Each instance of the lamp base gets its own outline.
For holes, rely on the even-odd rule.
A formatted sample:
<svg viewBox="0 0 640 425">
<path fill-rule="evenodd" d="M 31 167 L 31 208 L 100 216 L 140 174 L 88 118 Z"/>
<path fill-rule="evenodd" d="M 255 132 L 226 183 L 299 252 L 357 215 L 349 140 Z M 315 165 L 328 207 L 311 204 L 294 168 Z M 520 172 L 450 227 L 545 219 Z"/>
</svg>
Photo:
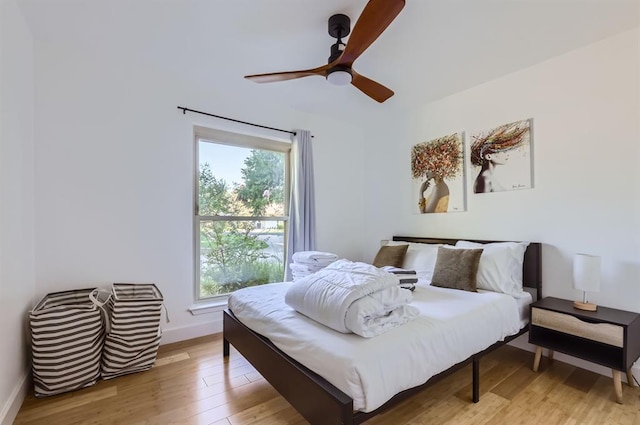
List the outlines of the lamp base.
<svg viewBox="0 0 640 425">
<path fill-rule="evenodd" d="M 574 308 L 587 311 L 596 311 L 597 309 L 597 305 L 589 302 L 574 301 L 573 306 Z"/>
</svg>

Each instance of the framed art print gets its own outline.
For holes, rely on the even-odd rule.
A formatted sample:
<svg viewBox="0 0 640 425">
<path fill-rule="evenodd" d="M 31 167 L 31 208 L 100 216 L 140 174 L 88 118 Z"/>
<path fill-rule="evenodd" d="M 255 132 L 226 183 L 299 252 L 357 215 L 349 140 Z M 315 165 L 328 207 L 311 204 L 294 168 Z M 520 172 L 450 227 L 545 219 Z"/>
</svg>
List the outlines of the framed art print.
<svg viewBox="0 0 640 425">
<path fill-rule="evenodd" d="M 466 210 L 465 195 L 465 182 L 464 149 L 462 133 L 457 133 L 417 144 L 412 147 L 411 154 L 412 193 L 417 212 L 422 214 L 431 213 L 441 213 L 462 211 Z"/>
<path fill-rule="evenodd" d="M 509 123 L 489 130 L 476 132 L 471 134 L 469 144 L 469 154 L 473 179 L 472 187 L 474 193 L 486 193 L 527 189 L 533 188 L 531 142 L 531 119 Z"/>
</svg>

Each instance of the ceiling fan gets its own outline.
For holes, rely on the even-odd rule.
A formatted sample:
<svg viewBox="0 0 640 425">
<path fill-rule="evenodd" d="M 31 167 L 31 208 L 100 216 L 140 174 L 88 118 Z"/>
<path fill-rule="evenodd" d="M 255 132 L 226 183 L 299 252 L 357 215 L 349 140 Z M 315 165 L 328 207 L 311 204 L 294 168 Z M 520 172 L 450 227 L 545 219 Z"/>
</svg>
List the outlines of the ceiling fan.
<svg viewBox="0 0 640 425">
<path fill-rule="evenodd" d="M 315 75 L 323 76 L 330 82 L 337 85 L 345 85 L 350 83 L 371 98 L 381 103 L 393 96 L 394 92 L 386 87 L 372 80 L 357 73 L 352 67 L 355 60 L 372 44 L 397 16 L 405 5 L 405 0 L 369 0 L 357 21 L 346 45 L 341 39 L 350 34 L 350 20 L 348 16 L 341 14 L 332 15 L 329 21 L 329 34 L 338 40 L 331 47 L 331 54 L 326 65 L 315 68 L 304 70 L 251 75 L 244 77 L 258 83 L 264 83 L 290 80 Z"/>
</svg>

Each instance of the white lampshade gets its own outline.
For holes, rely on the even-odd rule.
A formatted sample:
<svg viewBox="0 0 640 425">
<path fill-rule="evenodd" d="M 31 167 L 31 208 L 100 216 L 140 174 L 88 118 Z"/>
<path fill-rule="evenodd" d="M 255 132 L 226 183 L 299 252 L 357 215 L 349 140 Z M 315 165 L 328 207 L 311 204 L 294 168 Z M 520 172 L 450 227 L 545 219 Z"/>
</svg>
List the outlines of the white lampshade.
<svg viewBox="0 0 640 425">
<path fill-rule="evenodd" d="M 584 254 L 576 254 L 574 258 L 573 267 L 573 288 L 589 292 L 599 292 L 600 288 L 601 260 L 599 256 Z"/>
</svg>

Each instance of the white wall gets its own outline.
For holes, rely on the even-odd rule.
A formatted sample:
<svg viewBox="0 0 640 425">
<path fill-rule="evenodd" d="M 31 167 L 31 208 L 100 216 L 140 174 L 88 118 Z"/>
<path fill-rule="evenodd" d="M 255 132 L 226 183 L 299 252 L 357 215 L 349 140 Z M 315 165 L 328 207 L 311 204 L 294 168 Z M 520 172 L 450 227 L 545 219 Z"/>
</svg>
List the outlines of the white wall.
<svg viewBox="0 0 640 425">
<path fill-rule="evenodd" d="M 21 319 L 33 300 L 51 291 L 90 286 L 107 286 L 113 282 L 156 282 L 163 292 L 173 321 L 164 327 L 168 342 L 220 330 L 219 314 L 192 316 L 186 311 L 193 301 L 192 185 L 193 170 L 192 124 L 256 133 L 255 129 L 196 115 L 184 115 L 175 108 L 179 105 L 282 128 L 309 128 L 314 135 L 319 247 L 353 259 L 371 259 L 380 241 L 398 233 L 452 237 L 537 240 L 543 243 L 543 273 L 545 294 L 571 298 L 578 296 L 570 287 L 571 257 L 577 250 L 603 256 L 603 288 L 593 301 L 612 306 L 640 311 L 640 288 L 634 280 L 640 270 L 640 172 L 635 164 L 640 148 L 639 108 L 640 76 L 639 30 L 630 31 L 412 111 L 358 125 L 253 102 L 220 97 L 166 72 L 132 60 L 119 60 L 116 52 L 79 51 L 41 41 L 35 43 L 35 146 L 31 123 L 34 119 L 31 38 L 12 1 L 2 3 L 2 213 L 2 332 L 18 342 L 1 350 L 0 402 L 5 401 L 24 375 L 24 342 L 16 324 L 6 327 L 5 321 Z M 409 150 L 413 144 L 460 130 L 469 132 L 532 116 L 534 120 L 535 189 L 522 191 L 468 196 L 468 212 L 453 214 L 414 215 L 409 172 Z M 11 285 L 8 299 L 4 296 L 9 280 L 25 282 L 20 288 Z M 35 223 L 35 290 L 32 234 L 31 222 Z M 9 88 L 7 69 L 20 77 Z M 4 134 L 17 135 L 9 145 Z M 3 55 L 14 55 L 9 67 Z M 9 243 L 13 257 L 5 257 Z M 5 298 L 13 301 L 5 311 Z"/>
<path fill-rule="evenodd" d="M 34 109 L 33 40 L 15 0 L 1 0 L 0 5 L 0 342 L 0 424 L 8 424 L 12 422 L 26 390 L 28 362 L 25 322 L 26 315 L 34 300 L 34 246 L 33 223 L 34 216 L 33 181 Z"/>
<path fill-rule="evenodd" d="M 364 162 L 361 156 L 363 138 L 360 130 L 346 123 L 231 98 L 221 98 L 215 93 L 206 93 L 194 84 L 134 62 L 103 57 L 100 52 L 70 51 L 63 47 L 36 43 L 36 198 L 40 207 L 36 213 L 37 280 L 39 293 L 77 287 L 108 286 L 113 282 L 154 282 L 162 290 L 172 322 L 164 326 L 166 342 L 221 331 L 221 313 L 193 316 L 186 310 L 194 302 L 193 213 L 194 152 L 192 130 L 194 124 L 268 135 L 253 128 L 195 114 L 183 115 L 177 105 L 243 120 L 286 129 L 303 128 L 310 129 L 314 137 L 319 249 L 333 251 L 343 256 L 361 256 L 358 239 L 343 237 L 352 232 L 362 234 L 362 187 Z"/>
<path fill-rule="evenodd" d="M 573 299 L 581 295 L 571 287 L 572 256 L 577 252 L 602 255 L 602 290 L 590 297 L 595 303 L 640 312 L 640 168 L 637 161 L 640 156 L 640 30 L 636 29 L 618 35 L 427 105 L 407 115 L 407 121 L 394 125 L 401 130 L 405 125 L 408 133 L 392 144 L 386 136 L 375 139 L 375 149 L 367 150 L 366 221 L 368 255 L 373 255 L 381 239 L 386 239 L 395 234 L 506 240 L 527 240 L 543 242 L 543 288 L 545 295 Z M 458 131 L 471 132 L 526 118 L 533 118 L 534 189 L 486 194 L 468 194 L 468 212 L 460 213 L 419 215 L 411 212 L 418 196 L 410 192 L 409 155 L 411 145 Z M 475 176 L 469 173 L 467 184 L 471 185 Z"/>
</svg>

